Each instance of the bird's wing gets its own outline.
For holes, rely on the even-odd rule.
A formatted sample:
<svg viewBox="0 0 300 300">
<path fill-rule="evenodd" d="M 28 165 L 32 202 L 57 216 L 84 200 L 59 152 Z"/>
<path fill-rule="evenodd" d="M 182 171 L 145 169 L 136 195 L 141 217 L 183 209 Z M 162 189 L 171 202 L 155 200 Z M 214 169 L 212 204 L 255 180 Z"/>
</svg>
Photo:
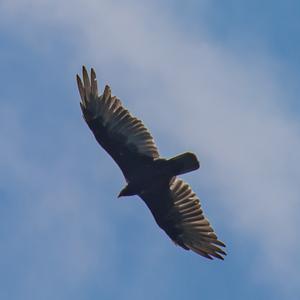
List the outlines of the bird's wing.
<svg viewBox="0 0 300 300">
<path fill-rule="evenodd" d="M 169 236 L 175 243 L 187 250 L 191 250 L 207 258 L 211 259 L 214 257 L 221 259 L 227 254 L 220 248 L 225 246 L 217 237 L 207 218 L 204 216 L 199 199 L 187 183 L 175 176 L 168 185 L 162 186 L 157 189 L 141 194 L 140 197 L 144 200 L 151 211 L 157 223 Z"/>
<path fill-rule="evenodd" d="M 121 101 L 114 96 L 112 96 L 110 87 L 106 85 L 103 94 L 99 96 L 98 91 L 95 71 L 91 69 L 90 79 L 86 69 L 83 65 L 83 82 L 77 74 L 77 82 L 81 100 L 80 104 L 83 114 L 85 120 L 95 136 L 100 145 L 110 154 L 119 166 L 128 180 L 135 167 L 144 162 L 158 158 L 159 156 L 158 150 L 150 133 L 139 119 L 132 116 L 129 111 L 123 107 Z"/>
</svg>

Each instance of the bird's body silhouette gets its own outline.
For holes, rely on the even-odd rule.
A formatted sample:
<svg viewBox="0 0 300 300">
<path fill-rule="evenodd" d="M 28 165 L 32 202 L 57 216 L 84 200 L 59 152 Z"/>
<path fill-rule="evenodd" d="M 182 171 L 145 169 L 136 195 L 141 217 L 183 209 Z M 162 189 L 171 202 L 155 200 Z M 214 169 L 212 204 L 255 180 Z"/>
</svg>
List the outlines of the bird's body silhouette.
<svg viewBox="0 0 300 300">
<path fill-rule="evenodd" d="M 141 121 L 131 115 L 123 106 L 120 100 L 111 94 L 110 86 L 106 86 L 102 95 L 98 96 L 98 90 L 95 71 L 91 69 L 90 79 L 84 66 L 83 68 L 83 82 L 77 74 L 77 81 L 81 100 L 80 104 L 84 118 L 99 144 L 105 149 L 120 167 L 126 180 L 127 184 L 121 191 L 119 196 L 139 195 L 151 211 L 157 223 L 176 244 L 187 250 L 191 250 L 210 259 L 214 257 L 221 259 L 227 254 L 220 248 L 225 246 L 217 237 L 204 215 L 198 198 L 189 185 L 176 176 L 199 169 L 199 163 L 194 153 L 186 152 L 170 159 L 161 158 L 152 136 Z"/>
</svg>

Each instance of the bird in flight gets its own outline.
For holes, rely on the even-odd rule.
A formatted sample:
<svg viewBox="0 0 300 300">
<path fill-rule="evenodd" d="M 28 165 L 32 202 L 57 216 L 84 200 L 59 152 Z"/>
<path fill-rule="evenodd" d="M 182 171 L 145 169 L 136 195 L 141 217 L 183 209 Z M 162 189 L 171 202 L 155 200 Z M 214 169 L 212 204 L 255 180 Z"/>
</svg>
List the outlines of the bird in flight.
<svg viewBox="0 0 300 300">
<path fill-rule="evenodd" d="M 120 192 L 118 197 L 125 196 L 137 195 L 146 203 L 158 225 L 162 228 L 175 244 L 187 250 L 191 250 L 202 256 L 211 259 L 216 258 L 223 259 L 226 254 L 222 248 L 226 245 L 219 240 L 209 222 L 203 213 L 199 199 L 187 183 L 176 176 L 198 169 L 200 165 L 195 154 L 188 152 L 178 155 L 170 159 L 160 157 L 157 147 L 151 134 L 141 121 L 132 115 L 122 104 L 116 96 L 112 96 L 110 87 L 106 84 L 103 94 L 99 95 L 95 70 L 91 68 L 90 77 L 84 65 L 82 71 L 82 80 L 77 74 L 77 83 L 81 99 L 80 104 L 84 119 L 98 142 L 118 164 L 126 180 L 127 184 Z"/>
</svg>

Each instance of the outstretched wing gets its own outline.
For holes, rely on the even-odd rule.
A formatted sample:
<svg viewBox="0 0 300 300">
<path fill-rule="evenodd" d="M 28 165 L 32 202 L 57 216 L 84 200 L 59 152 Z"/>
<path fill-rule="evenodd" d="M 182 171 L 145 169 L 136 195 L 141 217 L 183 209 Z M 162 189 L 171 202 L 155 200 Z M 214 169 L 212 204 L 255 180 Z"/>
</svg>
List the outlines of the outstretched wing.
<svg viewBox="0 0 300 300">
<path fill-rule="evenodd" d="M 99 96 L 98 91 L 95 71 L 92 68 L 90 78 L 84 65 L 82 70 L 83 76 L 83 83 L 77 74 L 78 87 L 81 98 L 80 104 L 83 114 L 85 120 L 95 136 L 100 145 L 108 152 L 120 167 L 125 177 L 129 180 L 135 168 L 155 159 L 159 157 L 157 148 L 151 135 L 140 120 L 132 116 L 129 111 L 123 107 L 121 101 L 114 96 L 112 96 L 110 87 L 106 85 L 103 94 Z"/>
<path fill-rule="evenodd" d="M 191 250 L 207 258 L 211 259 L 214 257 L 221 259 L 227 254 L 220 248 L 225 246 L 217 237 L 209 222 L 204 216 L 199 199 L 191 189 L 189 185 L 182 180 L 176 177 L 174 177 L 170 183 L 159 188 L 140 195 L 151 211 L 157 223 L 169 236 L 175 243 L 187 250 Z"/>
</svg>

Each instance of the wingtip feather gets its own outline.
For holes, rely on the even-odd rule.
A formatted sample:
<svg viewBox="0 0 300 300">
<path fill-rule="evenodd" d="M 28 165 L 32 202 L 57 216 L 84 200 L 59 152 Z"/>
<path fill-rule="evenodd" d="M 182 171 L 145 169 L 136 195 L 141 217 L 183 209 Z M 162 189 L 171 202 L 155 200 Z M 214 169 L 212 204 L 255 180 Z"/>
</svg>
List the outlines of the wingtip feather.
<svg viewBox="0 0 300 300">
<path fill-rule="evenodd" d="M 89 78 L 88 73 L 85 67 L 85 66 L 82 67 L 83 79 L 84 87 L 86 99 L 89 99 L 90 91 L 91 91 L 91 87 Z"/>
<path fill-rule="evenodd" d="M 76 76 L 77 84 L 79 92 L 81 99 L 81 101 L 84 105 L 85 103 L 85 94 L 84 89 L 80 76 L 77 74 Z"/>
<path fill-rule="evenodd" d="M 111 89 L 109 85 L 105 85 L 105 88 L 103 94 L 104 98 L 106 99 L 111 96 Z"/>
<path fill-rule="evenodd" d="M 94 69 L 95 68 L 91 68 L 91 77 L 94 81 L 96 78 L 96 73 Z"/>
<path fill-rule="evenodd" d="M 97 83 L 96 74 L 93 68 L 91 68 L 91 92 L 94 97 L 98 97 L 98 88 Z"/>
</svg>

